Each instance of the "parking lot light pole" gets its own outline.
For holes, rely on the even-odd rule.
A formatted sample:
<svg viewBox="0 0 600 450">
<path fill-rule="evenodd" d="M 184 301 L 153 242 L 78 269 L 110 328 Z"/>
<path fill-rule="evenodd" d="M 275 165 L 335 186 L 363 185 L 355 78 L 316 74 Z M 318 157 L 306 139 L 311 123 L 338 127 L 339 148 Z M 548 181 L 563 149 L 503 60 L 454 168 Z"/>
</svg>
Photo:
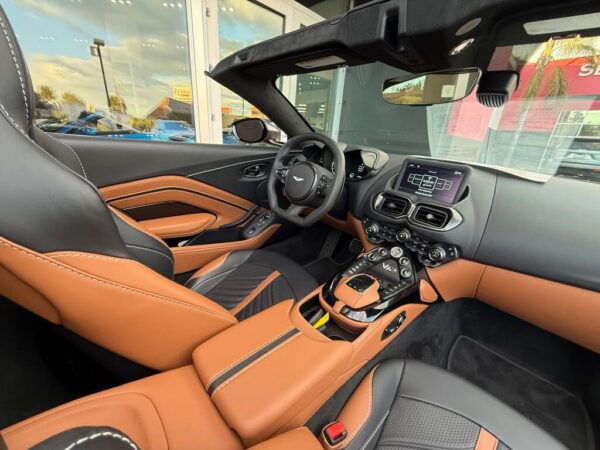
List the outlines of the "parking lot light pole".
<svg viewBox="0 0 600 450">
<path fill-rule="evenodd" d="M 97 56 L 99 57 L 101 69 L 103 80 L 106 96 L 108 109 L 108 112 L 110 112 L 110 98 L 107 83 L 106 77 L 101 51 L 101 47 L 105 46 L 105 42 L 100 39 L 94 38 L 93 44 L 90 48 L 92 56 Z"/>
</svg>

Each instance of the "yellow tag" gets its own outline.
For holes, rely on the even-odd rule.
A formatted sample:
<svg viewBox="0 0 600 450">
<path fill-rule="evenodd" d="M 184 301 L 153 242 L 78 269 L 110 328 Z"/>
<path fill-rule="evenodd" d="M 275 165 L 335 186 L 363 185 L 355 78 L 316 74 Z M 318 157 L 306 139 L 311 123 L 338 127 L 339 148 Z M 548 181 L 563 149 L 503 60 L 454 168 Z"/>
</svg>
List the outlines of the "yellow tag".
<svg viewBox="0 0 600 450">
<path fill-rule="evenodd" d="M 329 320 L 329 313 L 327 313 L 321 317 L 313 326 L 313 328 L 317 329 L 326 324 Z"/>
</svg>

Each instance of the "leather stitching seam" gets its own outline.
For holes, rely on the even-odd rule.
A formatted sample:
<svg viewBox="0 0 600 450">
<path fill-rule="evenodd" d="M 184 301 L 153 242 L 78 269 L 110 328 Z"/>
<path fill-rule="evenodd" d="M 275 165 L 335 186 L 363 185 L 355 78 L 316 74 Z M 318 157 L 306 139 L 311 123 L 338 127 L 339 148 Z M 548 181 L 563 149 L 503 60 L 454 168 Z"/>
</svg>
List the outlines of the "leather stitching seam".
<svg viewBox="0 0 600 450">
<path fill-rule="evenodd" d="M 68 144 L 64 142 L 60 141 L 51 135 L 51 133 L 46 133 L 47 136 L 56 142 L 63 145 L 72 151 L 78 161 L 83 173 L 84 178 L 88 179 L 87 174 L 84 167 L 82 162 L 77 152 Z"/>
<path fill-rule="evenodd" d="M 70 272 L 78 276 L 103 284 L 123 290 L 132 292 L 140 295 L 154 298 L 174 304 L 178 306 L 198 311 L 221 318 L 233 323 L 237 323 L 237 320 L 199 306 L 198 305 L 194 305 L 170 298 L 129 287 L 114 283 L 91 276 L 57 263 L 53 261 L 49 261 L 41 257 L 10 244 L 0 239 L 0 244 L 18 251 L 28 256 L 39 260 L 45 263 L 53 265 L 60 269 Z"/>
<path fill-rule="evenodd" d="M 2 29 L 4 34 L 13 60 L 16 68 L 17 73 L 20 83 L 24 101 L 25 105 L 26 117 L 26 121 L 29 125 L 29 118 L 30 114 L 26 91 L 25 84 L 20 67 L 17 56 L 5 25 L 1 17 L 0 18 L 0 25 Z"/>
<path fill-rule="evenodd" d="M 82 438 L 72 443 L 65 448 L 65 450 L 71 450 L 76 447 L 87 442 L 98 438 L 107 437 L 122 441 L 129 445 L 133 450 L 140 450 L 129 438 L 118 433 L 110 432 L 107 431 L 93 434 Z"/>
<path fill-rule="evenodd" d="M 216 388 L 213 392 L 211 396 L 212 397 L 221 389 L 223 388 L 239 377 L 268 356 L 272 355 L 276 351 L 282 348 L 303 334 L 301 333 L 297 333 L 289 339 L 284 342 L 280 345 L 272 349 L 232 376 Z"/>
<path fill-rule="evenodd" d="M 371 385 L 371 388 L 369 398 L 369 406 L 366 415 L 358 426 L 354 428 L 352 432 L 348 434 L 348 436 L 335 448 L 343 448 L 347 446 L 354 438 L 366 422 L 370 416 L 372 410 L 373 398 L 373 385 L 374 371 L 372 371 L 369 376 L 370 377 L 369 381 Z"/>
<path fill-rule="evenodd" d="M 250 351 L 225 368 L 215 375 L 208 381 L 207 386 L 210 386 L 216 379 L 235 366 L 252 355 L 258 352 L 286 334 L 291 331 L 295 327 L 291 327 L 282 333 L 259 347 Z"/>
<path fill-rule="evenodd" d="M 166 258 L 172 263 L 170 264 L 174 264 L 174 263 L 173 259 L 166 254 L 159 251 L 151 248 L 133 244 L 129 244 L 125 243 L 124 246 L 138 249 L 145 250 L 161 255 Z"/>
</svg>

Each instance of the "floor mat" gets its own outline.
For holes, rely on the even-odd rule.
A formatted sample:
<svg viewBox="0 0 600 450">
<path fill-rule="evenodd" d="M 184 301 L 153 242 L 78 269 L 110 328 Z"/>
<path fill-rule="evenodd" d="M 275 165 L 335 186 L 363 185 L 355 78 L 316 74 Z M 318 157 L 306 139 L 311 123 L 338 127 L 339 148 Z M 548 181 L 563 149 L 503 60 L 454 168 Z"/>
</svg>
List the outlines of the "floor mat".
<svg viewBox="0 0 600 450">
<path fill-rule="evenodd" d="M 461 335 L 456 340 L 450 352 L 447 369 L 474 383 L 520 412 L 542 428 L 553 431 L 554 436 L 573 450 L 587 450 L 593 448 L 593 438 L 589 418 L 583 403 L 573 394 L 467 336 Z"/>
</svg>

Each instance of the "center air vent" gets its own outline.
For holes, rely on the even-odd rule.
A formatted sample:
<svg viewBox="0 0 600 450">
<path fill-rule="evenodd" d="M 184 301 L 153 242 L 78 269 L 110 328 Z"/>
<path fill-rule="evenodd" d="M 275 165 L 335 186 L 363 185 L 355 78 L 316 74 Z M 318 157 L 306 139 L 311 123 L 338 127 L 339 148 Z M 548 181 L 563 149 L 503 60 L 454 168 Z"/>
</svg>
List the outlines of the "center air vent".
<svg viewBox="0 0 600 450">
<path fill-rule="evenodd" d="M 374 208 L 380 213 L 389 217 L 397 218 L 406 214 L 409 207 L 409 202 L 406 198 L 386 193 L 380 193 L 375 200 Z"/>
<path fill-rule="evenodd" d="M 449 223 L 452 216 L 450 211 L 444 208 L 436 207 L 428 205 L 418 205 L 413 215 L 413 220 L 418 224 L 437 229 L 443 229 Z"/>
</svg>

